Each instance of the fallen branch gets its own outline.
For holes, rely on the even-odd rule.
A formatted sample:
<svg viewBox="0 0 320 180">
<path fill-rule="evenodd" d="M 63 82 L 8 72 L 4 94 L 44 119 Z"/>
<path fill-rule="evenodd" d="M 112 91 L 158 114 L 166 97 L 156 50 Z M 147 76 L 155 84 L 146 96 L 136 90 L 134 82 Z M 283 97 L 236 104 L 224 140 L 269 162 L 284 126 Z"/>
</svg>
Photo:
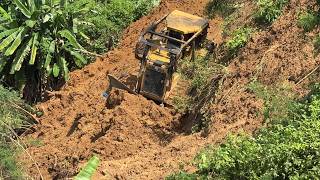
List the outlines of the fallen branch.
<svg viewBox="0 0 320 180">
<path fill-rule="evenodd" d="M 296 85 L 300 84 L 301 83 L 311 75 L 317 70 L 320 66 L 318 66 L 315 68 L 309 73 L 296 83 Z"/>
<path fill-rule="evenodd" d="M 105 56 L 96 53 L 90 52 L 86 50 L 82 49 L 75 49 L 75 50 L 85 54 L 97 57 L 103 58 Z"/>
</svg>

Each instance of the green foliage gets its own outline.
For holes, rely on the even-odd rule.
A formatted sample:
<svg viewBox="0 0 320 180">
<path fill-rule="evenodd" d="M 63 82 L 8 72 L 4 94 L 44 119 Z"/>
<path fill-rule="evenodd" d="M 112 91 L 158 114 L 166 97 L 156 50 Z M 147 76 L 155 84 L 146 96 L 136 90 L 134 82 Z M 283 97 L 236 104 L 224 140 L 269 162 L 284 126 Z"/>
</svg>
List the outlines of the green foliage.
<svg viewBox="0 0 320 180">
<path fill-rule="evenodd" d="M 89 0 L 77 0 L 72 3 L 72 8 L 79 9 L 86 9 L 91 10 L 84 14 L 79 17 L 80 20 L 88 23 L 81 24 L 77 27 L 82 30 L 81 36 L 82 36 L 81 43 L 87 45 L 89 50 L 95 51 L 99 53 L 102 53 L 112 48 L 116 44 L 117 44 L 122 33 L 122 30 L 126 28 L 130 23 L 138 19 L 144 15 L 148 12 L 155 6 L 159 4 L 160 0 L 139 0 L 135 1 L 129 0 L 113 0 L 109 1 Z"/>
<path fill-rule="evenodd" d="M 190 80 L 191 81 L 191 85 L 190 89 L 194 89 L 198 92 L 196 94 L 200 93 L 202 89 L 204 89 L 210 79 L 211 75 L 217 70 L 217 67 L 211 66 L 209 64 L 212 59 L 212 58 L 199 57 L 194 60 L 186 60 L 188 59 L 183 60 L 180 66 L 179 70 L 183 77 Z"/>
<path fill-rule="evenodd" d="M 0 85 L 0 107 L 1 105 L 0 112 L 0 132 L 3 134 L 10 134 L 11 130 L 7 128 L 10 127 L 14 129 L 21 127 L 28 119 L 25 115 L 21 109 L 22 107 L 22 109 L 26 106 L 19 96 L 15 91 L 11 91 L 7 89 Z M 0 136 L 1 138 L 1 133 Z"/>
<path fill-rule="evenodd" d="M 88 162 L 86 165 L 79 173 L 74 179 L 77 180 L 90 180 L 94 173 L 98 167 L 100 162 L 99 158 L 95 156 L 93 156 Z"/>
<path fill-rule="evenodd" d="M 249 90 L 253 91 L 257 98 L 262 99 L 264 102 L 263 114 L 266 121 L 270 120 L 271 119 L 277 119 L 286 118 L 288 113 L 288 111 L 294 100 L 294 96 L 289 85 L 283 84 L 281 86 L 271 87 L 265 86 L 257 81 L 253 81 L 248 85 Z"/>
<path fill-rule="evenodd" d="M 317 55 L 320 51 L 320 35 L 317 35 L 314 40 L 313 45 L 314 43 L 314 50 Z"/>
<path fill-rule="evenodd" d="M 182 171 L 176 174 L 171 175 L 165 178 L 167 180 L 196 180 L 197 178 L 198 177 L 194 174 L 189 174 L 185 172 Z"/>
<path fill-rule="evenodd" d="M 250 28 L 246 27 L 242 27 L 237 29 L 231 33 L 231 37 L 226 43 L 226 45 L 231 55 L 232 54 L 236 54 L 240 48 L 244 47 L 247 43 L 251 36 L 251 33 L 254 31 Z"/>
<path fill-rule="evenodd" d="M 179 113 L 183 113 L 187 111 L 191 107 L 191 103 L 192 103 L 190 98 L 188 97 L 181 97 L 177 96 L 173 98 L 173 103 L 174 107 Z"/>
<path fill-rule="evenodd" d="M 257 0 L 258 10 L 256 14 L 256 19 L 258 22 L 267 23 L 271 23 L 275 20 L 282 14 L 282 10 L 285 5 L 290 1 L 286 0 Z"/>
<path fill-rule="evenodd" d="M 9 144 L 10 143 L 2 142 L 0 141 L 1 142 L 0 147 L 0 179 L 23 179 L 22 177 L 22 173 L 21 169 L 18 165 L 16 161 L 15 157 L 17 153 L 16 149 Z"/>
<path fill-rule="evenodd" d="M 0 85 L 0 144 L 0 179 L 22 179 L 21 176 L 22 175 L 20 167 L 17 165 L 15 157 L 17 153 L 17 149 L 12 146 L 11 143 L 7 142 L 8 138 L 13 136 L 13 132 L 11 131 L 21 128 L 27 124 L 28 118 L 24 113 L 23 109 L 27 110 L 27 105 L 22 101 L 17 93 L 13 91 L 6 89 Z"/>
<path fill-rule="evenodd" d="M 236 8 L 234 4 L 229 0 L 210 0 L 206 6 L 206 13 L 209 17 L 210 18 L 214 18 L 217 14 L 223 17 L 227 17 L 228 16 L 234 12 Z"/>
<path fill-rule="evenodd" d="M 179 175 L 188 176 L 197 176 L 192 179 L 317 179 L 320 175 L 320 145 L 319 141 L 320 135 L 320 86 L 316 85 L 308 98 L 303 102 L 296 102 L 290 107 L 289 115 L 281 119 L 275 120 L 267 127 L 263 128 L 253 137 L 243 134 L 236 136 L 229 136 L 224 144 L 217 147 L 209 147 L 200 152 L 195 159 L 195 163 L 198 169 L 196 173 L 188 175 L 181 173 L 174 175 L 175 179 L 179 179 Z"/>
<path fill-rule="evenodd" d="M 315 28 L 318 24 L 319 22 L 319 18 L 317 14 L 313 12 L 303 12 L 305 13 L 300 13 L 298 19 L 298 26 L 302 28 L 306 31 L 310 31 Z"/>
<path fill-rule="evenodd" d="M 1 24 L 5 29 L 0 36 L 2 41 L 0 41 L 1 64 L 5 64 L 1 70 L 0 75 L 5 76 L 9 74 L 25 74 L 25 76 L 14 76 L 21 78 L 27 78 L 26 76 L 28 67 L 33 67 L 31 71 L 37 70 L 44 73 L 48 76 L 54 74 L 56 77 L 60 75 L 66 80 L 69 78 L 68 73 L 70 68 L 75 66 L 80 67 L 84 66 L 87 62 L 85 58 L 76 51 L 84 48 L 77 42 L 76 37 L 79 32 L 74 27 L 81 22 L 75 20 L 79 10 L 70 9 L 68 1 L 61 0 L 57 1 L 45 0 L 41 1 L 19 0 L 13 0 L 7 11 L 4 11 L 0 14 Z M 59 69 L 58 73 L 53 73 L 53 66 Z M 22 82 L 26 83 L 26 80 L 16 79 L 17 82 Z"/>
</svg>

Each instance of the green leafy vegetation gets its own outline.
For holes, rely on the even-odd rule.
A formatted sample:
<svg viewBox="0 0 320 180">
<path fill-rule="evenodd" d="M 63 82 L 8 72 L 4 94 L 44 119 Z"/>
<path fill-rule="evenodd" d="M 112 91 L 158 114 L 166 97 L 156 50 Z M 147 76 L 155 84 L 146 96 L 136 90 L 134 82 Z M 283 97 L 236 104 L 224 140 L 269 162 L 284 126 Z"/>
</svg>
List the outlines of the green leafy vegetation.
<svg viewBox="0 0 320 180">
<path fill-rule="evenodd" d="M 234 12 L 236 8 L 234 4 L 229 0 L 210 0 L 206 7 L 206 14 L 210 17 L 208 18 L 213 18 L 216 16 L 214 15 L 219 15 L 223 17 L 227 17 L 228 16 Z"/>
<path fill-rule="evenodd" d="M 305 13 L 300 13 L 298 19 L 298 26 L 302 28 L 306 31 L 310 31 L 316 27 L 319 23 L 319 18 L 317 14 L 313 12 L 303 12 Z"/>
<path fill-rule="evenodd" d="M 81 42 L 86 45 L 87 49 L 98 52 L 99 53 L 103 53 L 111 48 L 118 43 L 119 39 L 121 36 L 123 30 L 132 22 L 147 14 L 152 8 L 159 4 L 160 0 L 139 0 L 135 1 L 129 0 L 113 0 L 109 1 L 89 0 L 78 0 L 73 2 L 72 8 L 78 9 L 82 9 L 91 10 L 84 14 L 80 15 L 79 18 L 82 21 L 86 22 L 90 22 L 90 24 L 82 24 L 78 27 L 83 31 L 82 35 Z"/>
<path fill-rule="evenodd" d="M 279 86 L 275 86 L 269 87 L 262 84 L 256 81 L 254 81 L 249 84 L 248 88 L 255 94 L 257 98 L 262 99 L 264 102 L 263 114 L 266 121 L 268 121 L 272 118 L 273 119 L 277 119 L 286 118 L 291 105 L 293 102 L 295 97 L 291 90 L 290 86 L 286 84 L 283 84 Z"/>
<path fill-rule="evenodd" d="M 0 179 L 23 179 L 22 176 L 23 175 L 22 172 L 21 167 L 19 167 L 17 162 L 15 158 L 18 152 L 16 148 L 11 145 L 10 143 L 4 142 L 1 139 L 0 144 Z"/>
<path fill-rule="evenodd" d="M 317 35 L 314 40 L 313 45 L 314 43 L 314 50 L 316 54 L 319 54 L 320 50 L 320 35 Z"/>
<path fill-rule="evenodd" d="M 16 0 L 12 1 L 0 1 L 0 78 L 6 81 L 9 85 L 14 86 L 22 91 L 27 85 L 32 87 L 27 92 L 34 93 L 39 96 L 48 86 L 54 86 L 55 79 L 67 81 L 69 78 L 69 71 L 82 67 L 88 63 L 88 58 L 83 53 L 88 54 L 88 50 L 102 53 L 110 49 L 117 44 L 123 30 L 131 23 L 147 13 L 150 9 L 158 4 L 160 0 L 140 0 L 136 1 L 126 0 L 113 0 L 109 1 L 87 0 L 72 1 L 70 0 L 57 0 L 53 1 L 49 0 L 38 1 L 22 0 Z"/>
<path fill-rule="evenodd" d="M 231 54 L 236 54 L 240 48 L 244 47 L 247 43 L 251 36 L 251 34 L 253 31 L 251 28 L 247 27 L 241 27 L 232 32 L 231 35 L 230 39 L 226 42 L 226 46 Z"/>
<path fill-rule="evenodd" d="M 87 63 L 86 58 L 81 55 L 76 49 L 84 49 L 76 40 L 77 31 L 76 27 L 79 22 L 74 18 L 77 12 L 68 8 L 69 4 L 67 0 L 55 1 L 36 1 L 14 0 L 7 12 L 3 11 L 1 17 L 4 21 L 3 25 L 5 29 L 1 34 L 0 39 L 2 39 L 0 46 L 0 51 L 2 55 L 1 70 L 1 75 L 16 74 L 16 81 L 26 83 L 26 79 L 27 72 L 37 69 L 48 76 L 52 76 L 56 77 L 61 76 L 67 81 L 69 77 L 69 69 L 73 64 L 80 68 Z M 30 66 L 34 67 L 32 69 L 28 68 Z M 23 87 L 24 85 L 18 86 Z"/>
<path fill-rule="evenodd" d="M 77 180 L 90 180 L 93 175 L 98 167 L 100 162 L 99 158 L 97 156 L 93 156 L 88 162 L 86 165 L 79 173 L 74 179 Z"/>
<path fill-rule="evenodd" d="M 267 23 L 271 23 L 279 17 L 282 13 L 283 7 L 290 1 L 286 0 L 257 0 L 258 10 L 256 14 L 256 19 L 258 22 Z"/>
<path fill-rule="evenodd" d="M 268 127 L 263 128 L 255 135 L 251 137 L 243 133 L 237 136 L 231 135 L 227 138 L 226 142 L 218 147 L 209 147 L 200 152 L 195 159 L 195 163 L 197 170 L 195 173 L 189 174 L 183 171 L 168 177 L 168 179 L 317 179 L 320 175 L 320 145 L 318 140 L 320 137 L 320 86 L 316 85 L 313 90 L 307 98 L 301 102 L 293 102 L 288 110 L 288 115 L 280 119 L 274 118 L 271 122 Z"/>
<path fill-rule="evenodd" d="M 18 165 L 15 158 L 18 152 L 18 149 L 12 145 L 11 141 L 14 137 L 14 130 L 20 129 L 24 127 L 28 124 L 29 119 L 25 113 L 27 110 L 28 105 L 24 104 L 24 103 L 20 98 L 17 92 L 9 90 L 0 85 L 0 145 L 0 179 L 21 179 L 22 173 L 21 169 Z"/>
<path fill-rule="evenodd" d="M 182 76 L 183 77 L 187 79 L 191 82 L 190 90 L 194 90 L 197 92 L 196 94 L 200 93 L 205 87 L 210 80 L 210 78 L 214 72 L 220 71 L 221 67 L 216 67 L 214 63 L 211 61 L 215 60 L 211 57 L 199 57 L 194 60 L 195 61 L 191 60 L 185 59 L 181 65 L 180 64 L 179 72 Z"/>
</svg>

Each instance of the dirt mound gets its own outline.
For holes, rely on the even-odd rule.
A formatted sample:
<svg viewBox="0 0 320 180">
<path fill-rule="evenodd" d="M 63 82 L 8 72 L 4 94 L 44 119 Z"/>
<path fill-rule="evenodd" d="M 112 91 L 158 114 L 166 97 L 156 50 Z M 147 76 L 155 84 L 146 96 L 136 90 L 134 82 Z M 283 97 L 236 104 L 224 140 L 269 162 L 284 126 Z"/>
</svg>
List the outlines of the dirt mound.
<svg viewBox="0 0 320 180">
<path fill-rule="evenodd" d="M 238 57 L 231 60 L 228 67 L 229 75 L 225 77 L 215 101 L 210 104 L 210 111 L 213 115 L 211 128 L 208 137 L 204 138 L 199 134 L 187 135 L 184 130 L 185 119 L 171 109 L 164 108 L 140 96 L 135 96 L 122 91 L 112 91 L 110 99 L 106 100 L 102 95 L 107 86 L 107 74 L 111 73 L 130 84 L 139 67 L 139 63 L 134 56 L 134 47 L 141 30 L 154 21 L 166 14 L 177 9 L 202 16 L 207 0 L 164 0 L 159 7 L 154 9 L 149 15 L 142 18 L 128 27 L 118 48 L 107 53 L 104 59 L 100 59 L 80 70 L 72 72 L 70 82 L 60 91 L 53 93 L 49 101 L 39 104 L 44 111 L 41 122 L 27 138 L 32 137 L 41 140 L 42 145 L 29 147 L 28 150 L 38 165 L 45 179 L 59 179 L 73 176 L 86 161 L 95 153 L 103 160 L 94 179 L 161 179 L 171 172 L 179 169 L 179 164 L 189 162 L 201 148 L 211 143 L 218 143 L 230 132 L 238 132 L 240 128 L 250 133 L 255 131 L 262 123 L 261 110 L 263 102 L 256 99 L 253 93 L 247 90 L 247 85 L 254 77 L 267 84 L 286 80 L 295 81 L 300 79 L 318 64 L 317 59 L 313 57 L 311 42 L 301 37 L 301 30 L 296 25 L 297 7 L 307 7 L 307 2 L 292 1 L 281 18 L 271 26 L 262 31 L 256 32 L 246 47 L 241 50 Z M 222 19 L 216 18 L 210 21 L 211 26 L 208 37 L 218 43 L 223 41 L 220 27 Z M 37 177 L 35 166 L 27 157 L 23 157 L 30 175 Z M 241 12 L 252 13 L 253 1 L 244 1 L 241 6 Z M 237 23 L 245 22 L 244 19 L 238 18 Z M 186 166 L 187 170 L 192 171 L 192 167 Z"/>
</svg>

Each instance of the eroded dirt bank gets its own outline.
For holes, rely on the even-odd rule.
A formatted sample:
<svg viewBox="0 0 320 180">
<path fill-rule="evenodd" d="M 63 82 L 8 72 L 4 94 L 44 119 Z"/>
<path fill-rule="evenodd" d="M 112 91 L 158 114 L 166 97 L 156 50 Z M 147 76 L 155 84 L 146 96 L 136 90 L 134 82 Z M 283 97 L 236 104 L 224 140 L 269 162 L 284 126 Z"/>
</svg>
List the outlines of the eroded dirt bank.
<svg viewBox="0 0 320 180">
<path fill-rule="evenodd" d="M 114 91 L 113 96 L 116 106 L 106 107 L 106 101 L 101 95 L 108 85 L 106 74 L 111 73 L 130 83 L 130 79 L 138 70 L 139 65 L 133 54 L 135 43 L 142 29 L 172 10 L 177 9 L 202 16 L 208 0 L 164 0 L 159 7 L 155 8 L 148 16 L 142 18 L 128 27 L 118 48 L 106 54 L 105 59 L 100 59 L 81 70 L 72 72 L 70 82 L 61 90 L 53 94 L 49 101 L 39 104 L 46 114 L 41 119 L 41 124 L 37 125 L 34 132 L 25 137 L 38 138 L 43 144 L 27 148 L 38 165 L 45 179 L 59 179 L 73 176 L 86 161 L 95 153 L 103 160 L 94 179 L 160 179 L 174 171 L 178 170 L 181 163 L 190 162 L 197 152 L 208 144 L 220 142 L 230 132 L 237 132 L 241 129 L 251 133 L 261 126 L 262 118 L 258 114 L 262 106 L 262 102 L 256 99 L 253 93 L 247 90 L 246 85 L 255 77 L 268 84 L 276 82 L 288 81 L 293 84 L 316 66 L 317 62 L 312 53 L 312 43 L 303 39 L 298 35 L 303 31 L 296 26 L 296 8 L 305 7 L 308 2 L 292 1 L 281 18 L 265 30 L 254 34 L 247 46 L 240 52 L 238 57 L 230 61 L 228 68 L 229 74 L 224 81 L 215 102 L 211 105 L 212 123 L 208 137 L 203 137 L 199 134 L 186 134 L 183 118 L 172 109 L 160 107 L 152 101 L 120 91 Z M 222 41 L 220 26 L 222 21 L 217 18 L 210 22 L 211 27 L 209 38 L 219 43 Z M 23 157 L 30 175 L 38 177 L 35 165 L 27 157 Z M 252 12 L 252 1 L 243 1 L 243 11 Z M 187 164 L 186 168 L 192 170 Z"/>
</svg>

